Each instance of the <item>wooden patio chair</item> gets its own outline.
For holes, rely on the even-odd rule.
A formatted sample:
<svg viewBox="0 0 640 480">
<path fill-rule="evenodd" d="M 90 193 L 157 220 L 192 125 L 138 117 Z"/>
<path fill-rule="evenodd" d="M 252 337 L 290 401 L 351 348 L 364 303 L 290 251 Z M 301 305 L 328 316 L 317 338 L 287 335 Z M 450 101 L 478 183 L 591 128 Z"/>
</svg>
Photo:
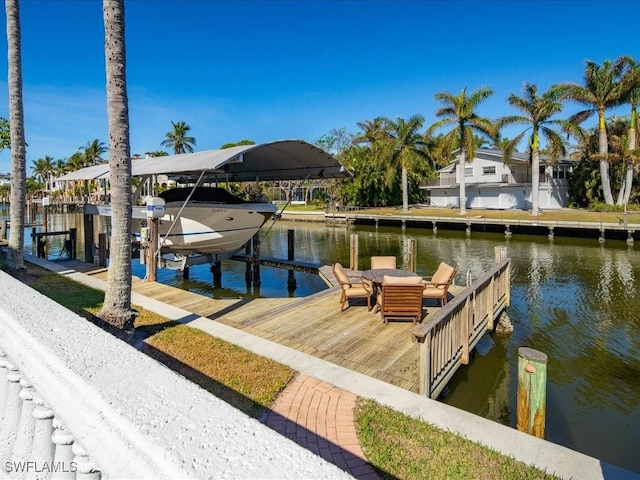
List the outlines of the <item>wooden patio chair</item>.
<svg viewBox="0 0 640 480">
<path fill-rule="evenodd" d="M 371 269 L 397 269 L 396 257 L 394 256 L 371 256 Z"/>
<path fill-rule="evenodd" d="M 423 298 L 422 294 L 424 287 L 421 277 L 394 277 L 385 275 L 383 279 L 381 291 L 377 298 L 380 309 L 382 319 L 385 324 L 390 320 L 403 320 L 412 319 L 414 324 L 421 321 L 422 317 L 422 308 Z"/>
<path fill-rule="evenodd" d="M 456 274 L 456 270 L 451 266 L 442 261 L 431 279 L 424 282 L 423 298 L 427 298 L 438 299 L 442 302 L 442 306 L 446 305 L 447 301 L 448 290 L 452 284 Z"/>
<path fill-rule="evenodd" d="M 343 311 L 349 307 L 349 298 L 366 298 L 368 310 L 371 310 L 371 298 L 372 292 L 370 287 L 368 284 L 360 282 L 355 282 L 351 279 L 349 277 L 343 266 L 339 263 L 335 263 L 333 266 L 333 272 L 341 288 L 341 296 L 340 300 L 341 304 L 341 311 Z"/>
</svg>

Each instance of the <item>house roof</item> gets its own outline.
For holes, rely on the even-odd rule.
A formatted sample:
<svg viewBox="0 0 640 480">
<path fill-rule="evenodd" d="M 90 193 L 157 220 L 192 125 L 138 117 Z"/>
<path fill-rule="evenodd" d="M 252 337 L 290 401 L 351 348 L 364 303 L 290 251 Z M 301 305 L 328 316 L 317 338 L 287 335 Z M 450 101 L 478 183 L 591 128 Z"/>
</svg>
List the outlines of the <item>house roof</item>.
<svg viewBox="0 0 640 480">
<path fill-rule="evenodd" d="M 503 162 L 503 150 L 495 149 L 477 148 L 475 152 L 475 158 L 480 158 L 502 162 Z M 529 152 L 513 152 L 509 163 L 516 164 L 529 163 Z M 446 173 L 455 171 L 455 167 L 459 162 L 459 150 L 456 153 L 456 158 L 448 165 L 443 168 L 438 170 L 439 173 Z M 540 160 L 542 165 L 547 165 L 549 157 L 541 153 Z M 560 158 L 557 163 L 564 164 L 573 163 L 573 161 L 567 158 Z"/>
<path fill-rule="evenodd" d="M 331 155 L 316 146 L 302 140 L 282 140 L 255 145 L 245 145 L 222 149 L 159 157 L 150 157 L 132 161 L 132 176 L 138 176 L 168 174 L 166 175 L 196 174 L 204 171 L 222 180 L 239 181 L 295 180 L 344 177 L 349 175 L 345 168 Z M 62 176 L 57 180 L 83 180 L 109 178 L 109 165 L 107 163 L 81 169 Z"/>
</svg>

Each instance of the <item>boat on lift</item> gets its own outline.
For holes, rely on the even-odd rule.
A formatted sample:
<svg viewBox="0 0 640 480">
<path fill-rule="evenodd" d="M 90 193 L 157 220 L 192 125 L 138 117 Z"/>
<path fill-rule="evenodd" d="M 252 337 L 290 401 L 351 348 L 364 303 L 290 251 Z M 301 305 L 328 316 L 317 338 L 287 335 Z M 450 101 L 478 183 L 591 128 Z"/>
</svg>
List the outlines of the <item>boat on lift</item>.
<svg viewBox="0 0 640 480">
<path fill-rule="evenodd" d="M 277 211 L 277 206 L 270 202 L 265 198 L 258 201 L 246 201 L 233 195 L 224 189 L 215 187 L 181 187 L 167 190 L 158 195 L 164 202 L 165 215 L 158 220 L 159 244 L 161 252 L 185 256 L 194 254 L 224 256 L 232 255 L 243 247 Z M 146 220 L 140 220 L 140 227 L 134 235 L 140 240 L 140 230 L 146 226 Z M 135 219 L 143 216 L 134 214 Z"/>
</svg>

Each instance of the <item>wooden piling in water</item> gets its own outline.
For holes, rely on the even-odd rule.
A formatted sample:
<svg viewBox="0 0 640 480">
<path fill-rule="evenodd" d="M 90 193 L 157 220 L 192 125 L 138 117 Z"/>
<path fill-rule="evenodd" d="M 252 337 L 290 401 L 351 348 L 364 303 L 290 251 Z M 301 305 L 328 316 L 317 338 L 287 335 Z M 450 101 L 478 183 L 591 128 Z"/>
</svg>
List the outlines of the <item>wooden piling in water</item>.
<svg viewBox="0 0 640 480">
<path fill-rule="evenodd" d="M 358 270 L 358 234 L 350 234 L 350 264 L 349 268 L 352 270 Z"/>
<path fill-rule="evenodd" d="M 148 248 L 146 249 L 147 253 L 146 266 L 146 276 L 145 278 L 147 282 L 157 282 L 157 276 L 158 257 L 157 253 L 159 244 L 159 228 L 158 219 L 152 217 L 148 222 L 149 233 Z"/>
<path fill-rule="evenodd" d="M 417 262 L 417 244 L 416 239 L 408 239 L 407 243 L 408 255 L 407 254 L 408 262 L 407 269 L 411 272 L 416 272 Z"/>
<path fill-rule="evenodd" d="M 293 229 L 289 229 L 287 233 L 288 233 L 288 250 L 287 259 L 292 262 L 295 258 L 295 233 Z M 291 292 L 295 291 L 297 284 L 295 277 L 294 271 L 290 268 L 288 271 L 288 278 L 287 283 L 288 291 Z"/>
<path fill-rule="evenodd" d="M 539 437 L 544 439 L 546 415 L 546 399 L 547 355 L 543 353 L 528 347 L 519 347 L 518 352 L 518 378 L 517 401 L 517 430 Z"/>
</svg>

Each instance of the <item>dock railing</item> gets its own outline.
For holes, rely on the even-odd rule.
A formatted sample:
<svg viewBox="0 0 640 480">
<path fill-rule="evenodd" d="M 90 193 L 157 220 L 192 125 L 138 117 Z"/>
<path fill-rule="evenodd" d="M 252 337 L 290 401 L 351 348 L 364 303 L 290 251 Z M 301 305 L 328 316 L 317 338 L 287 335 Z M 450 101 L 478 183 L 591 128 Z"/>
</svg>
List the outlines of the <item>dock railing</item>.
<svg viewBox="0 0 640 480">
<path fill-rule="evenodd" d="M 510 259 L 506 258 L 506 247 L 496 247 L 496 264 L 438 311 L 427 321 L 414 330 L 413 335 L 420 344 L 419 371 L 419 393 L 436 399 L 461 364 L 468 364 L 470 352 L 487 330 L 493 330 L 495 321 L 509 304 L 510 298 Z"/>
</svg>

